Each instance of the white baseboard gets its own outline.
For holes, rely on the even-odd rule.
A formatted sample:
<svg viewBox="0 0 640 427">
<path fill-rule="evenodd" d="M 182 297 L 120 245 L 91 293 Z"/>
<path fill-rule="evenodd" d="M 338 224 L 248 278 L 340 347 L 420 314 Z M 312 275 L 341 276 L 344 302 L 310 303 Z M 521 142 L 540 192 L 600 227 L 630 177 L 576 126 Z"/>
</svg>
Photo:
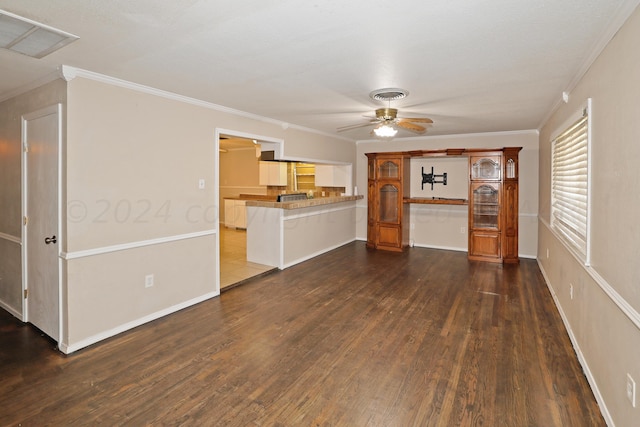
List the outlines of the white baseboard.
<svg viewBox="0 0 640 427">
<path fill-rule="evenodd" d="M 59 344 L 59 348 L 64 354 L 69 354 L 108 338 L 112 337 L 121 333 L 157 319 L 168 315 L 217 296 L 221 293 L 219 291 L 215 291 L 167 308 L 148 315 L 143 317 L 89 337 L 70 345 L 63 342 Z"/>
<path fill-rule="evenodd" d="M 559 300 L 539 259 L 536 259 L 546 284 L 562 319 L 562 320 L 580 364 L 593 392 L 602 414 L 605 421 L 608 426 L 613 426 L 615 425 L 606 405 L 602 395 L 597 385 L 597 383 L 579 346 L 577 340 L 566 315 L 565 314 Z"/>
<path fill-rule="evenodd" d="M 0 300 L 0 308 L 4 309 L 5 310 L 21 321 L 24 321 L 22 315 L 22 313 L 17 311 L 17 310 L 2 300 Z"/>
<path fill-rule="evenodd" d="M 357 239 L 354 238 L 323 249 L 319 251 L 313 253 L 300 258 L 298 258 L 279 267 L 282 270 L 315 257 L 330 251 L 338 248 L 352 242 Z"/>
</svg>

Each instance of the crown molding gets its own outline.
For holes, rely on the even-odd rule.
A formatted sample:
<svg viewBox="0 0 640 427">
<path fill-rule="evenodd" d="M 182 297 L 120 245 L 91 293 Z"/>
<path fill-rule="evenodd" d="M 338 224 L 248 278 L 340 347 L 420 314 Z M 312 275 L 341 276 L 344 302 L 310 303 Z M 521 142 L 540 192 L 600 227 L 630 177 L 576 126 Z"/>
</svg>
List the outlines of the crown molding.
<svg viewBox="0 0 640 427">
<path fill-rule="evenodd" d="M 294 129 L 306 132 L 343 140 L 354 142 L 355 140 L 339 136 L 313 129 L 250 113 L 190 97 L 124 80 L 82 69 L 66 65 L 60 66 L 60 77 L 68 82 L 78 77 L 84 78 L 120 87 L 177 101 L 246 118 L 271 124 L 281 127 L 283 130 Z"/>
<path fill-rule="evenodd" d="M 538 126 L 539 131 L 558 109 L 562 105 L 566 103 L 565 96 L 568 99 L 571 93 L 579 83 L 587 72 L 609 43 L 635 10 L 640 4 L 640 0 L 624 0 L 620 5 L 607 24 L 602 34 L 595 42 L 589 50 L 590 54 L 585 59 L 572 79 L 554 102 L 547 114 L 543 117 Z"/>
</svg>

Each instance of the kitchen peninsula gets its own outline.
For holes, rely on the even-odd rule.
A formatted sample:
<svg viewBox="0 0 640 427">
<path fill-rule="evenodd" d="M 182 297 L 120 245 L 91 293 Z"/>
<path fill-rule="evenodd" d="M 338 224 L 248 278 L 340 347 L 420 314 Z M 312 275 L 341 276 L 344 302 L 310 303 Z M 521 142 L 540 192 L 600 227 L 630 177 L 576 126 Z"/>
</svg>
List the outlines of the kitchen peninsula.
<svg viewBox="0 0 640 427">
<path fill-rule="evenodd" d="M 345 196 L 327 197 L 281 202 L 253 200 L 246 202 L 247 226 L 247 261 L 276 267 L 283 269 L 324 253 L 355 240 L 356 201 L 364 197 L 360 196 Z"/>
</svg>

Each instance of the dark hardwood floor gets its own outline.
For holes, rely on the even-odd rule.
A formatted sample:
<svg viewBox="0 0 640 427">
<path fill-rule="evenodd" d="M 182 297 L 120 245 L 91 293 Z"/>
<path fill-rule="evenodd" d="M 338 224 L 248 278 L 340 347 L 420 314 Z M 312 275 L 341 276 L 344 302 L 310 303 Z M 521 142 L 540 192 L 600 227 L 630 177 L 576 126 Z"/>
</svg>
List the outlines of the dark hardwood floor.
<svg viewBox="0 0 640 427">
<path fill-rule="evenodd" d="M 30 326 L 22 324 L 3 311 L 0 316 L 0 426 L 83 425 L 364 426 L 601 426 L 605 424 L 535 261 L 522 259 L 520 265 L 500 265 L 468 261 L 465 253 L 413 248 L 401 254 L 367 250 L 363 242 L 355 242 L 296 266 L 248 282 L 216 298 L 145 325 L 66 357 L 55 350 L 55 345 Z"/>
</svg>

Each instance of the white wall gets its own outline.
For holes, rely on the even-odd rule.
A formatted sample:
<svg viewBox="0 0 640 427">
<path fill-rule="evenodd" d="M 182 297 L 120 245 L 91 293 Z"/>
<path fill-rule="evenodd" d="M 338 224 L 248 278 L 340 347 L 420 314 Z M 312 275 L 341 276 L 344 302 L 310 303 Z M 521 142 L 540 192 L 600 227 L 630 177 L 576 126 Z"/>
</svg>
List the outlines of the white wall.
<svg viewBox="0 0 640 427">
<path fill-rule="evenodd" d="M 61 80 L 56 80 L 23 94 L 4 101 L 0 105 L 0 250 L 0 308 L 4 308 L 17 317 L 22 318 L 23 307 L 22 286 L 22 245 L 21 158 L 22 154 L 21 143 L 21 116 L 58 103 L 65 103 L 66 95 L 66 83 Z"/>
<path fill-rule="evenodd" d="M 284 210 L 282 222 L 283 232 L 283 267 L 288 267 L 353 241 L 355 237 L 355 202 L 349 201 L 340 203 L 290 210 Z"/>
<path fill-rule="evenodd" d="M 0 103 L 0 176 L 3 182 L 0 192 L 2 208 L 0 220 L 0 306 L 19 316 L 22 310 L 21 258 L 20 115 L 59 102 L 63 102 L 65 117 L 63 132 L 62 234 L 59 241 L 62 253 L 62 351 L 70 352 L 132 327 L 219 294 L 217 232 L 219 211 L 217 131 L 263 136 L 270 141 L 282 141 L 280 152 L 288 157 L 322 162 L 354 163 L 355 144 L 246 113 L 238 112 L 85 71 L 64 67 L 69 82 L 60 79 L 32 91 Z M 154 274 L 154 286 L 145 289 L 145 275 Z M 205 189 L 197 188 L 200 178 L 206 181 Z"/>
<path fill-rule="evenodd" d="M 610 425 L 623 426 L 636 426 L 640 417 L 640 401 L 634 409 L 626 398 L 626 375 L 630 374 L 640 386 L 640 263 L 640 230 L 638 219 L 640 208 L 640 143 L 640 50 L 637 45 L 640 38 L 640 10 L 636 10 L 592 65 L 570 94 L 568 103 L 560 106 L 543 126 L 540 135 L 540 210 L 538 260 L 564 319 L 577 352 L 604 414 Z M 592 162 L 591 225 L 592 253 L 591 266 L 585 266 L 564 246 L 550 228 L 550 184 L 551 136 L 563 122 L 586 102 L 587 98 L 592 98 Z M 574 298 L 569 296 L 572 285 Z"/>
<path fill-rule="evenodd" d="M 65 317 L 62 350 L 72 351 L 113 334 L 219 294 L 218 249 L 219 181 L 216 130 L 263 136 L 269 140 L 282 140 L 282 152 L 301 152 L 313 142 L 313 158 L 319 160 L 353 162 L 354 145 L 339 139 L 313 134 L 246 114 L 232 114 L 203 103 L 81 71 L 68 85 L 65 203 L 68 207 L 65 222 L 67 229 L 64 241 L 63 284 Z M 155 286 L 145 289 L 145 275 L 154 274 Z M 198 188 L 199 179 L 205 179 L 205 189 Z"/>
</svg>

